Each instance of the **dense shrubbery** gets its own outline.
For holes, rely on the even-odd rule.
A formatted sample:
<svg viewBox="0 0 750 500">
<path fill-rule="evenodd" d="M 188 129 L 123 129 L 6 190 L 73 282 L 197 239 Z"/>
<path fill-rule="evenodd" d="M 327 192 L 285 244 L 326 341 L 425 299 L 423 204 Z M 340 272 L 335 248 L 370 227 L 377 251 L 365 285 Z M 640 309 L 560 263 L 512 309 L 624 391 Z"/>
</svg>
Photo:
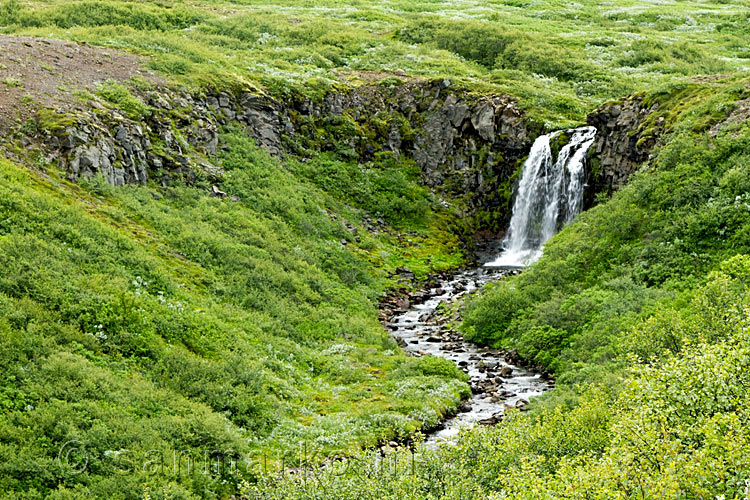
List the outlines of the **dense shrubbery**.
<svg viewBox="0 0 750 500">
<path fill-rule="evenodd" d="M 433 43 L 442 49 L 449 50 L 468 60 L 473 61 L 489 69 L 494 68 L 497 61 L 502 61 L 504 54 L 509 47 L 518 42 L 527 38 L 527 35 L 515 30 L 505 30 L 500 24 L 471 21 L 444 21 L 437 18 L 432 18 L 419 21 L 399 30 L 399 38 L 410 43 Z"/>
<path fill-rule="evenodd" d="M 137 30 L 162 30 L 185 29 L 206 18 L 205 14 L 197 10 L 182 8 L 169 9 L 158 6 L 100 1 L 71 2 L 37 11 L 23 9 L 19 2 L 11 0 L 0 13 L 4 25 L 14 24 L 23 27 L 46 27 L 51 25 L 60 28 L 67 29 L 76 27 L 117 26 L 127 26 Z"/>
<path fill-rule="evenodd" d="M 202 458 L 221 450 L 223 458 L 239 460 L 259 451 L 293 464 L 295 447 L 302 441 L 322 454 L 347 452 L 383 440 L 404 438 L 422 426 L 432 426 L 469 394 L 463 375 L 448 361 L 408 359 L 377 322 L 375 303 L 385 284 L 383 271 L 420 259 L 384 234 L 376 238 L 361 229 L 358 244 L 344 222 L 362 227 L 362 212 L 339 202 L 357 197 L 335 182 L 325 193 L 255 147 L 244 134 L 232 132 L 223 137 L 225 178 L 220 187 L 241 201 L 210 199 L 200 185 L 159 190 L 137 187 L 113 189 L 97 178 L 84 183 L 86 190 L 56 179 L 53 184 L 6 162 L 0 163 L 0 339 L 2 381 L 0 388 L 0 490 L 5 498 L 37 498 L 59 488 L 59 497 L 141 498 L 146 483 L 155 497 L 214 498 L 231 493 L 240 480 L 254 477 L 246 467 L 210 475 L 201 469 L 177 478 L 169 467 L 161 472 L 141 468 L 155 449 L 171 464 L 174 452 Z M 419 213 L 419 229 L 428 236 L 430 201 L 415 183 L 405 177 L 393 186 L 362 177 L 360 187 L 388 200 L 400 197 L 403 210 L 388 213 L 407 226 L 414 220 L 400 215 Z M 65 442 L 79 445 L 89 462 L 84 473 L 76 474 L 76 460 L 57 460 Z M 119 104 L 130 97 L 111 84 L 101 90 Z M 456 247 L 421 236 L 447 252 Z M 128 463 L 138 472 L 121 473 Z M 353 174 L 359 167 L 340 164 Z"/>
<path fill-rule="evenodd" d="M 259 485 L 244 487 L 251 498 L 422 499 L 508 498 L 517 499 L 562 498 L 744 498 L 748 495 L 750 401 L 747 397 L 750 356 L 747 281 L 750 274 L 750 257 L 742 255 L 726 260 L 694 296 L 693 307 L 652 318 L 648 335 L 639 336 L 632 344 L 650 350 L 648 364 L 635 363 L 626 373 L 622 389 L 613 393 L 600 385 L 583 386 L 573 407 L 560 404 L 541 406 L 528 414 L 512 413 L 496 428 L 466 431 L 455 445 L 433 450 L 395 450 L 383 457 L 363 454 L 343 463 L 329 464 L 324 470 L 280 481 L 277 476 L 264 476 Z M 673 337 L 661 348 L 648 348 L 653 335 Z M 686 336 L 673 336 L 675 329 Z"/>
<path fill-rule="evenodd" d="M 718 138 L 707 131 L 748 95 L 746 79 L 682 79 L 645 95 L 645 103 L 662 105 L 644 124 L 643 140 L 664 120 L 666 145 L 624 191 L 588 213 L 548 243 L 543 260 L 518 277 L 500 283 L 470 306 L 465 326 L 471 340 L 516 348 L 523 357 L 557 374 L 559 388 L 496 428 L 465 433 L 455 446 L 420 452 L 392 451 L 384 462 L 375 454 L 356 455 L 359 447 L 411 436 L 418 428 L 433 426 L 469 394 L 464 375 L 452 364 L 432 358 L 406 358 L 378 324 L 374 304 L 387 282 L 385 272 L 405 264 L 418 274 L 463 262 L 446 211 L 439 212 L 408 161 L 377 152 L 360 165 L 347 135 L 387 134 L 388 116 L 365 124 L 340 116 L 307 134 L 315 144 L 299 144 L 306 158 L 271 159 L 235 129 L 222 136 L 224 178 L 211 180 L 240 201 L 206 197 L 207 181 L 199 176 L 194 186 L 111 188 L 100 178 L 77 185 L 0 161 L 0 490 L 7 498 L 225 498 L 240 490 L 259 498 L 423 499 L 506 498 L 747 498 L 750 442 L 748 296 L 750 237 L 750 134 L 741 120 Z M 73 39 L 138 52 L 172 84 L 266 91 L 283 98 L 295 87 L 314 99 L 343 80 L 372 79 L 372 73 L 448 78 L 479 94 L 506 92 L 517 96 L 529 115 L 550 127 L 577 122 L 598 103 L 683 76 L 746 70 L 748 55 L 745 3 L 616 3 L 400 1 L 362 4 L 289 0 L 282 6 L 243 2 L 9 1 L 0 4 L 1 32 Z M 353 458 L 283 481 L 246 468 L 184 472 L 146 468 L 154 450 L 169 463 L 176 452 L 198 457 L 238 459 L 260 453 L 274 466 L 305 464 L 296 447 L 308 442 L 315 459 L 355 452 Z M 102 98 L 135 119 L 150 109 L 120 84 L 106 81 L 97 89 Z M 374 236 L 365 229 L 363 209 L 410 234 L 404 240 L 385 230 Z M 48 130 L 63 130 L 73 119 L 44 110 L 38 124 Z M 85 455 L 86 471 L 76 471 Z"/>
<path fill-rule="evenodd" d="M 565 81 L 590 79 L 604 74 L 594 65 L 580 59 L 580 53 L 563 45 L 561 41 L 551 40 L 546 36 L 515 30 L 510 30 L 498 23 L 470 21 L 444 21 L 431 19 L 421 21 L 400 30 L 400 38 L 411 43 L 432 43 L 440 48 L 453 52 L 466 59 L 477 63 L 488 69 L 518 70 L 523 72 L 541 75 Z"/>
<path fill-rule="evenodd" d="M 383 158 L 378 162 L 367 165 L 359 165 L 354 162 L 344 162 L 327 155 L 317 155 L 312 159 L 303 163 L 295 163 L 292 167 L 296 173 L 314 183 L 326 192 L 340 193 L 345 201 L 367 210 L 378 217 L 382 217 L 392 223 L 401 224 L 405 223 L 418 227 L 424 225 L 429 211 L 429 193 L 427 189 L 418 185 L 418 169 L 412 164 L 405 164 L 406 160 L 397 161 L 390 158 Z"/>
</svg>

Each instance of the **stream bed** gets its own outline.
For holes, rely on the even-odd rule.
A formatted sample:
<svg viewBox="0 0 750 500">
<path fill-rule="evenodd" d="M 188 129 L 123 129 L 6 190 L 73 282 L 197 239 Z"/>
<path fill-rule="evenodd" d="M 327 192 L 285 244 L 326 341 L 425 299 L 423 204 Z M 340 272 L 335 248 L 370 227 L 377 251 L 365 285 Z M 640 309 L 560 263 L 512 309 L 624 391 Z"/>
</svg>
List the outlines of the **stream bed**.
<svg viewBox="0 0 750 500">
<path fill-rule="evenodd" d="M 553 387 L 554 383 L 540 374 L 529 371 L 517 365 L 517 357 L 514 353 L 477 346 L 464 340 L 462 336 L 448 327 L 440 310 L 440 303 L 453 303 L 465 295 L 476 291 L 489 282 L 500 279 L 509 274 L 518 271 L 497 269 L 478 268 L 457 273 L 412 296 L 408 302 L 402 300 L 399 304 L 400 310 L 395 310 L 386 321 L 386 326 L 403 348 L 417 356 L 432 355 L 448 359 L 469 375 L 473 396 L 462 403 L 459 413 L 446 421 L 437 429 L 427 435 L 427 445 L 433 445 L 453 439 L 463 427 L 477 425 L 490 425 L 498 423 L 507 407 L 523 408 L 530 398 L 536 396 Z"/>
</svg>

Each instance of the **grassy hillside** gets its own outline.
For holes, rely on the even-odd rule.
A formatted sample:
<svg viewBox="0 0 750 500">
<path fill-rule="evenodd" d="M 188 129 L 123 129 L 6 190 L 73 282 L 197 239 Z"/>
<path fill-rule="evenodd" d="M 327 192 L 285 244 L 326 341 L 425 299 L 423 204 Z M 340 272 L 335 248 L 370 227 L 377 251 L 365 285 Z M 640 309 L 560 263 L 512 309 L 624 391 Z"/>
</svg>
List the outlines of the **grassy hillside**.
<svg viewBox="0 0 750 500">
<path fill-rule="evenodd" d="M 221 160 L 228 173 L 220 188 L 236 198 L 211 198 L 202 186 L 168 188 L 111 188 L 98 179 L 77 187 L 50 173 L 33 172 L 5 161 L 0 162 L 0 266 L 0 347 L 3 384 L 0 390 L 0 489 L 4 498 L 37 498 L 59 487 L 64 498 L 76 491 L 100 498 L 141 498 L 147 483 L 154 493 L 172 491 L 207 499 L 233 491 L 238 480 L 253 478 L 249 460 L 257 453 L 272 463 L 297 461 L 295 446 L 304 440 L 320 455 L 348 452 L 379 441 L 403 437 L 425 425 L 433 425 L 469 391 L 456 367 L 441 360 L 406 358 L 376 320 L 377 299 L 388 282 L 386 272 L 400 265 L 425 265 L 412 255 L 423 245 L 445 250 L 432 255 L 432 266 L 450 266 L 462 260 L 455 242 L 447 236 L 436 239 L 427 222 L 434 217 L 421 208 L 422 229 L 411 236 L 415 246 L 404 246 L 394 234 L 369 235 L 361 212 L 292 174 L 290 170 L 255 147 L 244 135 L 231 131 L 222 138 L 227 147 Z M 176 475 L 171 469 L 154 473 L 144 465 L 156 455 L 171 465 L 175 453 L 190 455 L 201 467 L 217 454 L 240 465 L 212 477 L 197 469 Z M 88 463 L 85 472 L 78 474 L 76 451 L 68 458 L 65 444 L 79 446 Z M 430 197 L 413 186 L 419 207 Z M 345 224 L 361 228 L 356 238 Z"/>
<path fill-rule="evenodd" d="M 335 153 L 271 158 L 232 125 L 222 130 L 218 155 L 206 159 L 226 171 L 209 182 L 200 171 L 194 183 L 113 188 L 97 177 L 75 184 L 24 142 L 21 128 L 0 163 L 0 491 L 2 498 L 195 499 L 199 498 L 454 499 L 477 498 L 746 498 L 750 467 L 747 280 L 750 275 L 750 79 L 750 17 L 747 0 L 574 2 L 506 0 L 341 1 L 329 0 L 216 1 L 6 0 L 0 3 L 0 33 L 65 39 L 138 54 L 162 85 L 200 90 L 252 90 L 282 98 L 300 93 L 319 99 L 328 89 L 389 78 L 448 78 L 473 94 L 513 94 L 529 115 L 551 129 L 580 123 L 599 104 L 636 92 L 661 109 L 644 123 L 644 139 L 656 128 L 662 131 L 654 156 L 623 190 L 582 216 L 548 243 L 542 260 L 518 276 L 497 284 L 468 305 L 463 328 L 469 340 L 512 349 L 557 377 L 558 388 L 494 428 L 467 432 L 455 446 L 426 451 L 393 450 L 385 463 L 379 453 L 359 450 L 434 425 L 469 394 L 465 375 L 446 361 L 405 356 L 377 320 L 377 302 L 400 266 L 422 275 L 466 262 L 457 237 L 447 231 L 461 215 L 418 183 L 419 173 L 408 159 L 383 155 L 366 164 Z M 98 95 L 133 119 L 149 111 L 128 89 L 145 85 L 138 80 L 100 85 Z M 40 68 L 60 80 L 55 91 L 86 101 L 89 97 L 50 65 Z M 8 71 L 0 53 L 0 90 L 22 89 L 29 84 Z M 280 479 L 275 468 L 316 463 L 313 481 L 306 473 Z M 44 109 L 41 118 L 61 128 L 68 118 Z M 214 185 L 227 196 L 210 197 Z"/>
<path fill-rule="evenodd" d="M 469 84 L 479 92 L 516 94 L 532 115 L 547 121 L 553 127 L 580 121 L 596 104 L 660 83 L 694 75 L 748 71 L 750 54 L 745 42 L 750 33 L 746 0 L 655 2 L 629 0 L 568 3 L 555 0 L 431 1 L 390 0 L 349 2 L 292 0 L 263 3 L 248 1 L 138 2 L 118 1 L 6 0 L 0 10 L 0 25 L 4 33 L 60 37 L 150 55 L 149 67 L 174 81 L 197 87 L 255 87 L 281 96 L 292 87 L 314 94 L 348 80 L 356 81 L 369 71 L 391 73 L 400 69 L 413 76 L 444 77 Z"/>
</svg>

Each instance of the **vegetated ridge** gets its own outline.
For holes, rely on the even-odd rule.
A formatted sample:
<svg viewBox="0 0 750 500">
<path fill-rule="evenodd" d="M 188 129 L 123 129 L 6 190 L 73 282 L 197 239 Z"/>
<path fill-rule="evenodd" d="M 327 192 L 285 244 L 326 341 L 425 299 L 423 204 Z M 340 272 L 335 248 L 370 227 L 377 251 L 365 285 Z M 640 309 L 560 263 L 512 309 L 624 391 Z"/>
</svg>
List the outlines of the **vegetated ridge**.
<svg viewBox="0 0 750 500">
<path fill-rule="evenodd" d="M 234 3 L 154 4 L 108 1 L 26 3 L 11 0 L 0 5 L 1 44 L 0 125 L 4 131 L 0 209 L 0 371 L 0 490 L 7 498 L 310 498 L 587 498 L 742 498 L 747 479 L 747 347 L 748 145 L 747 15 L 745 3 L 602 4 L 389 2 L 347 6 L 290 1 L 266 7 Z M 585 122 L 598 128 L 588 162 L 587 211 L 548 243 L 542 261 L 475 298 L 465 312 L 463 331 L 474 342 L 510 349 L 557 377 L 557 388 L 522 414 L 513 412 L 497 427 L 468 432 L 455 447 L 420 452 L 418 467 L 407 467 L 409 450 L 393 450 L 393 474 L 361 474 L 379 459 L 360 448 L 409 437 L 454 412 L 469 389 L 456 366 L 432 357 L 406 357 L 377 321 L 377 305 L 386 287 L 404 286 L 395 270 L 408 268 L 419 278 L 467 263 L 475 232 L 499 235 L 508 219 L 513 183 L 526 151 L 536 134 Z M 298 452 L 299 443 L 309 444 L 313 463 L 326 456 L 353 456 L 352 461 L 328 461 L 311 482 L 303 475 L 282 479 L 263 474 L 259 464 L 308 465 Z M 150 467 L 154 451 L 164 462 L 185 454 L 201 465 L 216 459 L 242 465 L 212 471 Z"/>
</svg>

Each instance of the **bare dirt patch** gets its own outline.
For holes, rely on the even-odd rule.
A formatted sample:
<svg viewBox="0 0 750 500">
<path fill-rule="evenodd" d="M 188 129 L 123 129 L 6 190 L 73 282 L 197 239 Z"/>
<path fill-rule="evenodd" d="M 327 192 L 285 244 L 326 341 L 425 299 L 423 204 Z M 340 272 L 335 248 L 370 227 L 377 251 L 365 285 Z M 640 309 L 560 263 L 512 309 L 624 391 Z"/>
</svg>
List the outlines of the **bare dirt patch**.
<svg viewBox="0 0 750 500">
<path fill-rule="evenodd" d="M 0 130 L 5 130 L 26 120 L 39 109 L 48 107 L 70 112 L 82 105 L 74 93 L 84 90 L 93 91 L 97 84 L 107 80 L 124 81 L 138 75 L 153 82 L 157 78 L 151 73 L 141 69 L 141 65 L 146 59 L 132 54 L 65 41 L 16 36 L 0 35 Z"/>
<path fill-rule="evenodd" d="M 722 121 L 712 127 L 711 132 L 712 136 L 716 136 L 729 127 L 750 121 L 750 99 L 743 99 L 735 103 L 735 107 L 731 113 Z"/>
</svg>

